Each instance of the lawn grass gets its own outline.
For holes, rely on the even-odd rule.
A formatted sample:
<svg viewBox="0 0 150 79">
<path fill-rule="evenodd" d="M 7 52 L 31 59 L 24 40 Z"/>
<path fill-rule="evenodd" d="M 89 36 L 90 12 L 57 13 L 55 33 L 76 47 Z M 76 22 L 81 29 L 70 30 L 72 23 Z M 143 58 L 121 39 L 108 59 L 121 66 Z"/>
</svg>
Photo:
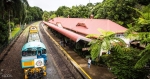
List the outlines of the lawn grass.
<svg viewBox="0 0 150 79">
<path fill-rule="evenodd" d="M 16 34 L 20 31 L 21 28 L 19 27 L 18 27 L 14 28 L 14 29 L 11 33 L 11 38 L 14 38 Z M 10 40 L 10 37 L 9 38 Z"/>
</svg>

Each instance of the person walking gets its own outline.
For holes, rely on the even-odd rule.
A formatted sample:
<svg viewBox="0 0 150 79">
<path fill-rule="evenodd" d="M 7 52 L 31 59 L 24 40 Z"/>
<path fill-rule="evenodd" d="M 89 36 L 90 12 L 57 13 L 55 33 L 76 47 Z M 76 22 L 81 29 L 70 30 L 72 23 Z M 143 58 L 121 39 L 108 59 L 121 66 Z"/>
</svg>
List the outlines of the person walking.
<svg viewBox="0 0 150 79">
<path fill-rule="evenodd" d="M 91 62 L 91 58 L 89 58 L 88 61 L 88 68 L 90 68 Z"/>
</svg>

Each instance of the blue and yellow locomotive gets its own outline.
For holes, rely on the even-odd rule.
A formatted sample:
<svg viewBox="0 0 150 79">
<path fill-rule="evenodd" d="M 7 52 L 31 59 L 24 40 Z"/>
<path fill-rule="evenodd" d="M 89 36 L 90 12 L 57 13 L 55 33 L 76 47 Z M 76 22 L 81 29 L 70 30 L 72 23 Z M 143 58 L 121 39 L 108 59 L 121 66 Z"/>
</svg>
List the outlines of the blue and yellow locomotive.
<svg viewBox="0 0 150 79">
<path fill-rule="evenodd" d="M 46 76 L 46 66 L 45 66 L 47 61 L 47 57 L 46 48 L 44 44 L 40 41 L 40 37 L 39 36 L 38 31 L 31 32 L 32 29 L 31 30 L 32 26 L 29 28 L 28 42 L 22 47 L 22 53 L 21 51 L 22 55 L 21 53 L 22 58 L 21 61 L 22 67 L 24 70 L 25 75 L 25 79 L 30 79 L 34 78 L 35 79 L 39 79 L 43 77 L 45 74 Z M 35 29 L 33 30 L 38 30 L 37 28 Z M 35 25 L 34 27 L 35 28 Z"/>
</svg>

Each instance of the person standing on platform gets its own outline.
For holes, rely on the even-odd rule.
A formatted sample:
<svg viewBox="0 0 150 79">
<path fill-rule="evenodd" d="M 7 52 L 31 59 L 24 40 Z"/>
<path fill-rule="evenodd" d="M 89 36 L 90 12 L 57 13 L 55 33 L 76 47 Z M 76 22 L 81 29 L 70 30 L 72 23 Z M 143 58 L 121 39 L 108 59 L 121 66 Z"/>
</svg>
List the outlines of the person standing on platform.
<svg viewBox="0 0 150 79">
<path fill-rule="evenodd" d="M 88 61 L 88 68 L 90 68 L 91 62 L 91 58 L 89 58 Z"/>
</svg>

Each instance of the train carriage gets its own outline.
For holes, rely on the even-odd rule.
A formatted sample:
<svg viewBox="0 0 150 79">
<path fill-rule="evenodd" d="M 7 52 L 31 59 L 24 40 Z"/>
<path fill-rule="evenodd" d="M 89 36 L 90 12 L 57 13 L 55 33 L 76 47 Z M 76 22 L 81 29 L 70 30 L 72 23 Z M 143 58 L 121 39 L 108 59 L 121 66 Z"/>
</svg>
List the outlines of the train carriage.
<svg viewBox="0 0 150 79">
<path fill-rule="evenodd" d="M 29 29 L 29 33 L 38 33 L 38 29 L 37 26 L 30 26 Z"/>
<path fill-rule="evenodd" d="M 38 33 L 32 33 L 28 35 L 28 42 L 36 41 L 40 42 L 40 38 Z"/>
<path fill-rule="evenodd" d="M 31 26 L 30 28 L 32 28 L 32 29 L 29 29 L 29 33 L 28 40 L 28 41 L 22 48 L 21 57 L 22 55 L 21 62 L 22 68 L 24 69 L 25 77 L 25 79 L 30 79 L 34 78 L 37 79 L 41 79 L 45 74 L 46 76 L 46 70 L 47 56 L 46 49 L 45 45 L 41 42 L 38 32 L 34 31 L 30 31 L 31 30 L 32 30 L 34 29 L 32 27 L 36 27 L 35 26 Z"/>
</svg>

